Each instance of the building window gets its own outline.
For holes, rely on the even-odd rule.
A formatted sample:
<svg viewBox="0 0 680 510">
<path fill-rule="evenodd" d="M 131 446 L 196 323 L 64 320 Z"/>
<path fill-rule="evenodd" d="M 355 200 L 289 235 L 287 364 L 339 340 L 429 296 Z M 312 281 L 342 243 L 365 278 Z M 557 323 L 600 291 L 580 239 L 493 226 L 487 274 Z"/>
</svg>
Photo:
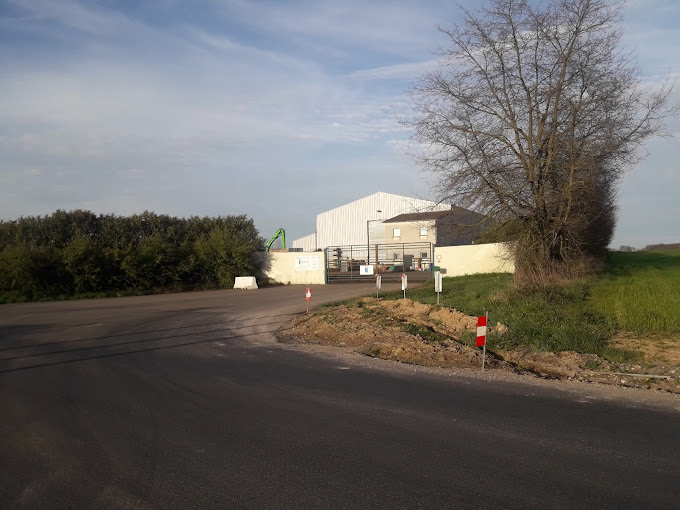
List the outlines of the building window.
<svg viewBox="0 0 680 510">
<path fill-rule="evenodd" d="M 393 237 L 396 238 L 400 238 L 400 228 L 394 228 L 393 231 Z"/>
<path fill-rule="evenodd" d="M 425 259 L 428 258 L 428 253 L 426 252 L 421 252 L 421 258 Z"/>
<path fill-rule="evenodd" d="M 427 236 L 427 227 L 421 227 L 420 230 L 420 236 L 422 237 Z"/>
<path fill-rule="evenodd" d="M 399 253 L 395 253 L 397 252 L 393 253 L 393 260 L 395 261 L 399 260 Z"/>
</svg>

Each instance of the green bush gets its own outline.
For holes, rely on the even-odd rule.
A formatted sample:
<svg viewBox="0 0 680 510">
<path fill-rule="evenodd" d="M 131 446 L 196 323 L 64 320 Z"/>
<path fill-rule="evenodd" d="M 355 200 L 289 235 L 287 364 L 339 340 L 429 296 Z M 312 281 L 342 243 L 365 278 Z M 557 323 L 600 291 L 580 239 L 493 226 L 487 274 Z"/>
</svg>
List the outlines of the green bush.
<svg viewBox="0 0 680 510">
<path fill-rule="evenodd" d="M 69 243 L 62 251 L 62 257 L 66 272 L 70 275 L 75 293 L 80 294 L 86 292 L 91 292 L 101 288 L 100 280 L 101 262 L 98 260 L 100 256 L 89 238 L 79 236 Z"/>
<path fill-rule="evenodd" d="M 252 258 L 254 252 L 263 248 L 264 242 L 259 236 L 252 220 L 244 216 L 175 218 L 148 212 L 133 216 L 95 215 L 87 211 L 57 211 L 50 216 L 21 218 L 14 221 L 0 221 L 0 302 L 25 301 L 76 295 L 111 295 L 149 293 L 155 289 L 176 290 L 199 288 L 212 289 L 232 286 L 236 276 L 256 273 Z"/>
<path fill-rule="evenodd" d="M 18 296 L 25 296 L 26 299 L 31 299 L 34 295 L 35 286 L 33 270 L 29 251 L 23 246 L 6 246 L 0 253 L 0 289 Z"/>
</svg>

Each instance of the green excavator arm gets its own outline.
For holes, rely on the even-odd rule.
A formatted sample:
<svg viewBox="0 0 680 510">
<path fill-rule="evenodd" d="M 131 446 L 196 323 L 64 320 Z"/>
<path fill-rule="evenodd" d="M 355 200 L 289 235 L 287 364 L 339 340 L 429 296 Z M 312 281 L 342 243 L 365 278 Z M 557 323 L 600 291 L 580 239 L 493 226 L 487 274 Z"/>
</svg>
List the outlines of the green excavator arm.
<svg viewBox="0 0 680 510">
<path fill-rule="evenodd" d="M 285 236 L 285 230 L 282 228 L 280 228 L 271 239 L 270 239 L 266 245 L 265 251 L 269 251 L 272 244 L 280 237 L 281 237 L 282 241 L 282 245 L 284 250 L 286 249 Z"/>
</svg>

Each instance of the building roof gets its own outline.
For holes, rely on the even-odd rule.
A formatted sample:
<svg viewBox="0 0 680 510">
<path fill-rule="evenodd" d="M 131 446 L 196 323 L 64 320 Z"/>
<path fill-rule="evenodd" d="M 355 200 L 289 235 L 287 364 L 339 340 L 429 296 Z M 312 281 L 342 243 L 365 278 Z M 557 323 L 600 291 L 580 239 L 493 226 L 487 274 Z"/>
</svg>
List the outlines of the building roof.
<svg viewBox="0 0 680 510">
<path fill-rule="evenodd" d="M 432 211 L 445 209 L 449 211 L 449 206 L 427 200 L 378 191 L 372 194 L 323 212 L 319 213 L 318 217 L 340 211 L 344 214 L 348 210 L 355 210 L 363 207 L 367 207 L 373 212 L 378 212 L 378 210 L 389 213 L 388 209 L 421 211 L 428 210 Z"/>
<path fill-rule="evenodd" d="M 451 210 L 446 210 L 444 211 L 431 211 L 415 213 L 408 213 L 399 215 L 384 221 L 383 223 L 396 223 L 416 221 L 432 220 L 436 220 L 451 214 Z"/>
<path fill-rule="evenodd" d="M 469 224 L 475 220 L 480 221 L 478 220 L 484 217 L 478 213 L 456 206 L 451 206 L 452 209 L 440 211 L 429 211 L 425 212 L 401 214 L 399 215 L 384 221 L 383 223 L 393 223 L 414 222 L 430 220 L 437 220 L 446 217 L 451 216 L 450 220 L 459 221 L 463 224 Z"/>
</svg>

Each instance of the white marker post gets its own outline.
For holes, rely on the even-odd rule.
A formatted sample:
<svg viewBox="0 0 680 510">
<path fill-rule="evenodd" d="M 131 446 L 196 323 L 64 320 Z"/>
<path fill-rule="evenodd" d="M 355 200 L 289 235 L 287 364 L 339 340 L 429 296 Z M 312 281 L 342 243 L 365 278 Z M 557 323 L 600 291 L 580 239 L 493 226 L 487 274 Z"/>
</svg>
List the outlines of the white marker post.
<svg viewBox="0 0 680 510">
<path fill-rule="evenodd" d="M 379 291 L 381 288 L 381 275 L 376 275 L 376 298 L 379 298 Z"/>
<path fill-rule="evenodd" d="M 436 271 L 434 275 L 434 281 L 435 291 L 437 294 L 437 305 L 439 305 L 440 299 L 440 294 L 442 291 L 442 278 L 441 273 L 440 271 Z"/>
<path fill-rule="evenodd" d="M 311 301 L 311 289 L 308 287 L 306 290 L 306 298 L 305 296 L 307 308 L 307 314 L 309 311 L 309 304 Z"/>
<path fill-rule="evenodd" d="M 485 363 L 486 337 L 487 331 L 488 313 L 487 311 L 485 316 L 478 317 L 477 326 L 477 333 L 476 346 L 483 346 L 483 354 L 482 371 L 484 371 Z"/>
<path fill-rule="evenodd" d="M 401 277 L 401 287 L 404 293 L 404 299 L 406 295 L 407 283 L 407 276 L 406 274 L 402 274 Z"/>
</svg>

